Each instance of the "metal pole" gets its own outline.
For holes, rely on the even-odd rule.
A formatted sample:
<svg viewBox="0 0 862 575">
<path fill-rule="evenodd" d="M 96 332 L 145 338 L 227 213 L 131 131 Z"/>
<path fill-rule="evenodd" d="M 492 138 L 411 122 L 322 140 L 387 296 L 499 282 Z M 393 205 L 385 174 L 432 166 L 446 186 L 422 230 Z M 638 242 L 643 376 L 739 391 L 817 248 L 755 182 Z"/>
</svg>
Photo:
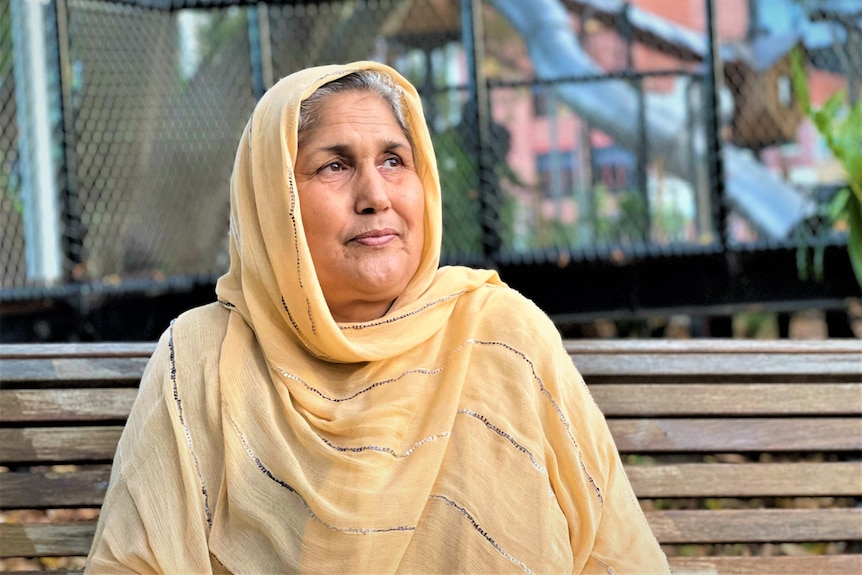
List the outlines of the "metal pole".
<svg viewBox="0 0 862 575">
<path fill-rule="evenodd" d="M 264 82 L 261 54 L 261 32 L 259 22 L 259 13 L 257 5 L 246 9 L 250 55 L 249 53 L 253 93 L 256 99 L 260 99 L 263 95 L 266 89 Z"/>
<path fill-rule="evenodd" d="M 75 129 L 75 109 L 72 90 L 73 84 L 70 51 L 70 40 L 68 32 L 68 11 L 67 0 L 56 0 L 57 36 L 57 47 L 60 75 L 61 99 L 63 158 L 61 169 L 64 184 L 62 190 L 63 250 L 69 265 L 66 275 L 66 281 L 74 281 L 82 275 L 83 270 L 75 270 L 77 266 L 85 261 L 84 248 L 85 230 L 81 215 L 82 211 L 78 194 L 77 169 L 77 135 Z"/>
<path fill-rule="evenodd" d="M 12 0 L 11 7 L 13 46 L 13 62 L 16 87 L 16 100 L 21 168 L 21 176 L 27 276 L 29 280 L 50 284 L 60 280 L 62 271 L 59 206 L 52 149 L 44 25 L 44 3 L 40 0 Z"/>
<path fill-rule="evenodd" d="M 633 85 L 638 95 L 638 141 L 636 147 L 636 193 L 640 193 L 643 203 L 643 213 L 639 223 L 641 227 L 642 240 L 647 243 L 650 238 L 651 223 L 647 168 L 648 160 L 648 147 L 646 109 L 646 100 L 643 85 L 643 79 L 639 77 L 634 80 Z M 621 22 L 622 34 L 626 42 L 626 72 L 634 72 L 634 56 L 633 49 L 634 35 L 629 15 L 630 4 L 626 3 L 623 8 Z"/>
<path fill-rule="evenodd" d="M 259 2 L 257 7 L 260 48 L 261 72 L 264 90 L 270 88 L 274 83 L 274 79 L 270 25 L 269 11 L 268 4 L 264 2 Z"/>
<path fill-rule="evenodd" d="M 484 54 L 484 40 L 481 0 L 461 0 L 461 16 L 462 40 L 467 60 L 469 83 L 468 109 L 472 108 L 472 120 L 476 122 L 475 134 L 479 137 L 474 146 L 477 162 L 477 170 L 479 182 L 483 254 L 486 266 L 493 267 L 499 262 L 501 243 L 499 212 L 500 203 L 491 154 L 490 115 L 489 95 L 487 82 L 483 74 Z"/>
<path fill-rule="evenodd" d="M 714 0 L 705 0 L 706 21 L 708 44 L 704 88 L 706 120 L 706 149 L 708 180 L 712 205 L 713 223 L 722 249 L 727 249 L 727 209 L 725 204 L 724 175 L 720 121 L 718 111 L 718 93 L 722 83 L 722 67 L 718 51 L 717 26 L 714 14 Z"/>
</svg>

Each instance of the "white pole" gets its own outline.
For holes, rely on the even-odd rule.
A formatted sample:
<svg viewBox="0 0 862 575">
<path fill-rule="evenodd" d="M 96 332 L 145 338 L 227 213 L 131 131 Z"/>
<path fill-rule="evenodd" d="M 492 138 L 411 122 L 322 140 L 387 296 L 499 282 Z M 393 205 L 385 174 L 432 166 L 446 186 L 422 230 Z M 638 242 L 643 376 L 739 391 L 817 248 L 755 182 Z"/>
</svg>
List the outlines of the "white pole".
<svg viewBox="0 0 862 575">
<path fill-rule="evenodd" d="M 49 117 L 50 108 L 43 14 L 47 0 L 12 0 L 11 10 L 19 144 L 21 171 L 25 248 L 28 280 L 46 284 L 57 282 L 61 278 L 62 266 L 58 196 Z"/>
</svg>

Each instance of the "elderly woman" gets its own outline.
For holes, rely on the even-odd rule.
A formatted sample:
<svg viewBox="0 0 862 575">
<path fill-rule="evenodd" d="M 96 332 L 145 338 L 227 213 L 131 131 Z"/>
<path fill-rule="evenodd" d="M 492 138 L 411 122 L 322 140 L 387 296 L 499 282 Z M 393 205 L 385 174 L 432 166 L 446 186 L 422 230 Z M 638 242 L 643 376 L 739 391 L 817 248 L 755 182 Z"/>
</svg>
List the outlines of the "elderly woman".
<svg viewBox="0 0 862 575">
<path fill-rule="evenodd" d="M 438 266 L 441 241 L 441 192 L 430 138 L 416 90 L 394 70 L 375 62 L 307 69 L 281 80 L 259 102 L 242 136 L 231 183 L 230 270 L 217 282 L 218 303 L 188 311 L 171 324 L 147 367 L 137 400 L 117 450 L 111 481 L 87 567 L 87 573 L 155 572 L 174 573 L 366 573 L 427 572 L 668 573 L 667 563 L 638 506 L 605 423 L 548 318 L 528 300 L 502 284 L 494 272 Z"/>
</svg>

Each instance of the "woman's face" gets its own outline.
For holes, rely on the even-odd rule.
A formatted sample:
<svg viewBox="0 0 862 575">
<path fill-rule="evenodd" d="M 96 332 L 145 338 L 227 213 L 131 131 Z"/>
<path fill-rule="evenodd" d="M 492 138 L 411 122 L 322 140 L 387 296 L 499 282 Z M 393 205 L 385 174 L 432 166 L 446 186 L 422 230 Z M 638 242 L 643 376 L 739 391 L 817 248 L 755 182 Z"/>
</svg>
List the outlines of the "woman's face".
<svg viewBox="0 0 862 575">
<path fill-rule="evenodd" d="M 333 317 L 340 322 L 368 321 L 383 316 L 395 298 L 400 295 L 418 268 L 424 242 L 424 191 L 415 167 L 412 147 L 400 127 L 388 103 L 377 93 L 356 90 L 332 94 L 322 103 L 318 122 L 311 129 L 297 153 L 295 172 L 305 233 L 320 284 Z"/>
</svg>

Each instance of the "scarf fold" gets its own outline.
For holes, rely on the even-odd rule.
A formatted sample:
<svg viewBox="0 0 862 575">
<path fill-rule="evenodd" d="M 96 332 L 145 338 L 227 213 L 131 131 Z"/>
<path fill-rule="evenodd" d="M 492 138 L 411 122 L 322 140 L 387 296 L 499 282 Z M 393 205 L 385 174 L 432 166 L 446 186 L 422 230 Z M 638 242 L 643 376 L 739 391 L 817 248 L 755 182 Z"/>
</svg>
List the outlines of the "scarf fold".
<svg viewBox="0 0 862 575">
<path fill-rule="evenodd" d="M 319 358 L 334 362 L 377 361 L 394 357 L 424 342 L 445 324 L 459 296 L 488 282 L 500 284 L 495 272 L 450 267 L 438 270 L 442 232 L 441 190 L 435 158 L 420 99 L 414 87 L 392 68 L 374 62 L 357 62 L 349 65 L 327 66 L 303 70 L 277 82 L 258 103 L 242 135 L 231 180 L 230 270 L 219 279 L 216 290 L 219 299 L 236 311 L 255 332 L 267 358 L 278 361 L 284 348 L 297 343 Z M 357 70 L 378 70 L 388 75 L 403 89 L 408 127 L 412 137 L 417 170 L 425 192 L 425 242 L 417 272 L 383 318 L 365 323 L 338 324 L 331 316 L 318 281 L 305 236 L 293 166 L 297 155 L 297 127 L 301 102 L 322 85 Z M 229 331 L 225 340 L 223 366 L 228 373 L 235 357 L 243 355 L 242 341 Z"/>
<path fill-rule="evenodd" d="M 553 323 L 531 302 L 502 284 L 495 272 L 439 266 L 441 230 L 440 184 L 418 94 L 400 75 L 382 64 L 364 63 L 311 69 L 283 78 L 261 99 L 242 136 L 231 185 L 230 269 L 217 284 L 219 302 L 183 313 L 165 334 L 149 364 L 120 444 L 86 573 L 139 572 L 190 573 L 355 573 L 474 572 L 668 573 L 667 565 L 630 488 L 607 425 L 564 349 Z M 418 270 L 384 317 L 369 322 L 337 324 L 328 311 L 306 241 L 293 171 L 300 101 L 325 82 L 358 69 L 382 70 L 403 87 L 417 168 L 425 190 L 425 242 Z"/>
</svg>

